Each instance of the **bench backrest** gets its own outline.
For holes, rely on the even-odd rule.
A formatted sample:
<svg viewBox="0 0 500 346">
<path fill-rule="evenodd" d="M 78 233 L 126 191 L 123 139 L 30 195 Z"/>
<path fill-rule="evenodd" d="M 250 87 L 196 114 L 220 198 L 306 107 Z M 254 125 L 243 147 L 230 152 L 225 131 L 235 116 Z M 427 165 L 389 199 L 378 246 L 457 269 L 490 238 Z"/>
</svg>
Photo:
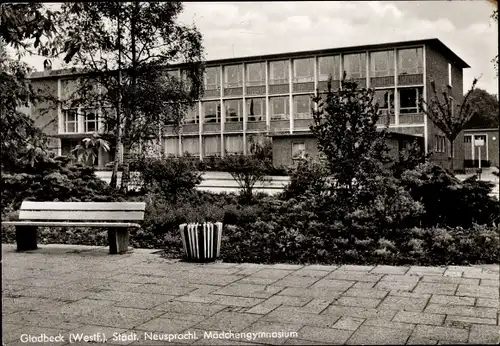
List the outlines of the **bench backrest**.
<svg viewBox="0 0 500 346">
<path fill-rule="evenodd" d="M 79 221 L 106 221 L 110 222 L 117 221 L 142 221 L 144 218 L 145 202 L 45 202 L 23 201 L 20 209 L 19 220 L 58 221 L 56 220 Z"/>
</svg>

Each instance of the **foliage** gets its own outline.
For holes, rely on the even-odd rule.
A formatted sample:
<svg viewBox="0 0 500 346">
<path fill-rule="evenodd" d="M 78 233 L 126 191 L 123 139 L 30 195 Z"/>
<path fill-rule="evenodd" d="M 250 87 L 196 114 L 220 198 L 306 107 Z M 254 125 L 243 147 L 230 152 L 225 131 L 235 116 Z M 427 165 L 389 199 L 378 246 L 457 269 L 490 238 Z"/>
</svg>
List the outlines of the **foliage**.
<svg viewBox="0 0 500 346">
<path fill-rule="evenodd" d="M 478 79 L 474 78 L 471 87 L 464 97 L 461 104 L 454 104 L 453 98 L 446 89 L 442 91 L 442 100 L 439 96 L 436 86 L 435 81 L 431 79 L 431 88 L 433 95 L 430 99 L 426 101 L 422 98 L 419 102 L 423 105 L 422 110 L 443 133 L 450 142 L 450 153 L 454 153 L 454 141 L 478 110 L 471 105 L 470 98 L 475 89 Z M 454 172 L 454 161 L 450 154 L 449 159 L 451 172 Z"/>
<path fill-rule="evenodd" d="M 287 199 L 296 198 L 304 194 L 309 191 L 315 195 L 319 196 L 324 189 L 327 179 L 329 173 L 326 164 L 323 160 L 316 160 L 308 157 L 303 160 L 300 160 L 297 166 L 292 171 L 290 177 L 290 183 L 285 186 L 282 195 L 281 193 L 281 198 L 286 200 Z"/>
<path fill-rule="evenodd" d="M 100 138 L 99 134 L 93 133 L 92 137 L 85 138 L 82 140 L 83 144 L 78 144 L 72 151 L 76 154 L 78 162 L 85 163 L 90 163 L 91 166 L 94 166 L 95 162 L 98 157 L 98 150 L 101 148 L 107 152 L 110 150 L 110 143 L 104 139 Z"/>
<path fill-rule="evenodd" d="M 266 177 L 267 169 L 266 163 L 254 155 L 235 154 L 226 156 L 224 158 L 225 171 L 229 172 L 241 189 L 241 194 L 243 201 L 248 203 L 253 200 L 253 191 L 254 187 L 257 182 L 264 183 L 268 181 Z"/>
<path fill-rule="evenodd" d="M 27 164 L 19 169 L 19 172 L 13 172 L 2 175 L 2 188 L 1 192 L 2 204 L 2 214 L 16 210 L 20 207 L 22 200 L 47 201 L 112 201 L 123 198 L 102 180 L 96 177 L 92 168 L 78 164 L 73 165 L 70 158 L 64 157 L 60 157 L 54 158 L 48 155 L 39 155 L 34 166 Z"/>
<path fill-rule="evenodd" d="M 411 170 L 415 169 L 419 165 L 428 162 L 432 155 L 432 151 L 425 155 L 425 152 L 416 139 L 410 145 L 407 152 L 401 151 L 399 152 L 398 159 L 392 167 L 393 174 L 395 178 L 400 178 L 402 173 L 407 170 Z"/>
<path fill-rule="evenodd" d="M 115 157 L 121 157 L 119 151 L 123 143 L 124 149 L 123 161 L 122 189 L 126 189 L 129 179 L 129 160 L 128 155 L 132 144 L 158 137 L 158 130 L 166 125 L 179 125 L 184 115 L 199 97 L 202 91 L 203 59 L 202 36 L 196 28 L 178 23 L 177 18 L 184 8 L 180 2 L 124 2 L 108 1 L 106 2 L 66 3 L 62 5 L 63 18 L 60 24 L 60 32 L 57 41 L 59 47 L 65 54 L 65 61 L 85 68 L 85 75 L 78 79 L 76 90 L 67 101 L 70 106 L 85 104 L 106 109 L 102 115 L 106 134 L 116 143 Z M 175 76 L 167 71 L 174 63 L 185 63 L 186 68 L 180 76 Z M 115 186 L 119 161 L 115 161 L 111 185 Z"/>
<path fill-rule="evenodd" d="M 473 111 L 473 115 L 469 121 L 465 126 L 466 129 L 481 128 L 481 129 L 488 128 L 499 128 L 499 122 L 498 116 L 499 110 L 499 102 L 497 96 L 489 93 L 485 90 L 476 87 L 469 96 L 469 102 Z"/>
<path fill-rule="evenodd" d="M 323 98 L 318 91 L 312 101 L 317 104 L 317 110 L 313 111 L 314 123 L 311 127 L 311 131 L 318 138 L 318 148 L 324 155 L 330 172 L 332 176 L 332 189 L 351 211 L 356 208 L 358 195 L 369 188 L 375 176 L 384 174 L 384 164 L 389 162 L 388 149 L 386 142 L 386 129 L 379 130 L 376 125 L 379 118 L 378 104 L 374 100 L 374 91 L 370 89 L 358 89 L 356 83 L 346 80 L 345 75 L 342 84 L 342 88 L 337 91 L 332 91 L 330 81 L 328 85 L 328 91 Z"/>
<path fill-rule="evenodd" d="M 478 181 L 475 176 L 461 182 L 448 171 L 438 166 L 429 163 L 420 165 L 414 170 L 403 172 L 401 180 L 402 186 L 409 191 L 412 197 L 424 205 L 425 211 L 421 218 L 422 225 L 426 227 L 433 226 L 452 226 L 469 227 L 473 224 L 490 224 L 498 218 L 499 202 L 488 195 L 492 192 L 493 184 L 483 181 Z"/>
<path fill-rule="evenodd" d="M 158 193 L 164 200 L 176 202 L 181 195 L 191 192 L 202 181 L 201 176 L 194 168 L 190 161 L 180 158 L 164 157 L 160 158 L 146 157 L 138 157 L 133 164 L 139 173 L 143 189 L 151 193 Z"/>
</svg>

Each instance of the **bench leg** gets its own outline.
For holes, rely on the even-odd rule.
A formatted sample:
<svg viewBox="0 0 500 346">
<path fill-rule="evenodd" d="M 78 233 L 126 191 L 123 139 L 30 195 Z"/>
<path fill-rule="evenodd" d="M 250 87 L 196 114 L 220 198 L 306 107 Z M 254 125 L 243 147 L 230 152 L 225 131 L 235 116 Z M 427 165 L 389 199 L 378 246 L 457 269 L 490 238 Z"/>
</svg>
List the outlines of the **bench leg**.
<svg viewBox="0 0 500 346">
<path fill-rule="evenodd" d="M 37 226 L 16 226 L 16 234 L 17 252 L 34 250 L 38 249 L 37 244 Z"/>
<path fill-rule="evenodd" d="M 128 251 L 129 237 L 129 232 L 128 228 L 108 228 L 108 238 L 110 249 L 110 254 L 123 254 Z"/>
</svg>

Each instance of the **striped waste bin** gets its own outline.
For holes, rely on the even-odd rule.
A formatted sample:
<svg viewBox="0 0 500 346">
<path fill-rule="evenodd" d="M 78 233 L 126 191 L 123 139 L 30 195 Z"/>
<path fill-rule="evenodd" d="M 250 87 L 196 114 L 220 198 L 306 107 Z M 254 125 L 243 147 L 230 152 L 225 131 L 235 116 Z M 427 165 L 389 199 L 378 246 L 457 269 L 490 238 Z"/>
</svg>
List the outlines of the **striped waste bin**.
<svg viewBox="0 0 500 346">
<path fill-rule="evenodd" d="M 213 261 L 220 255 L 221 238 L 222 230 L 222 222 L 217 222 L 215 223 L 205 223 L 201 224 L 197 223 L 183 224 L 179 225 L 185 255 L 188 261 L 204 262 Z"/>
</svg>

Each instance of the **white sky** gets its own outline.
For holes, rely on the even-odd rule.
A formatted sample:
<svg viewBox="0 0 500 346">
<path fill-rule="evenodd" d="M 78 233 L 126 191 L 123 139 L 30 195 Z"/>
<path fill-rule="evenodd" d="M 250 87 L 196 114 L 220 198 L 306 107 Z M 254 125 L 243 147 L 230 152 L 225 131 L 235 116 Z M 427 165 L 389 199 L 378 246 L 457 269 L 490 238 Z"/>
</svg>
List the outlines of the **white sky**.
<svg viewBox="0 0 500 346">
<path fill-rule="evenodd" d="M 438 38 L 472 67 L 464 70 L 464 92 L 469 89 L 473 78 L 482 76 L 477 86 L 498 95 L 498 81 L 492 60 L 498 53 L 498 24 L 489 18 L 495 7 L 492 3 L 485 0 L 455 1 L 371 1 L 277 2 L 188 2 L 184 4 L 184 11 L 179 18 L 182 22 L 195 24 L 202 33 L 207 60 L 215 59 L 349 46 L 431 38 Z M 43 59 L 38 57 L 28 57 L 24 59 L 38 70 L 43 68 Z M 61 63 L 53 62 L 53 68 L 59 68 Z"/>
</svg>

